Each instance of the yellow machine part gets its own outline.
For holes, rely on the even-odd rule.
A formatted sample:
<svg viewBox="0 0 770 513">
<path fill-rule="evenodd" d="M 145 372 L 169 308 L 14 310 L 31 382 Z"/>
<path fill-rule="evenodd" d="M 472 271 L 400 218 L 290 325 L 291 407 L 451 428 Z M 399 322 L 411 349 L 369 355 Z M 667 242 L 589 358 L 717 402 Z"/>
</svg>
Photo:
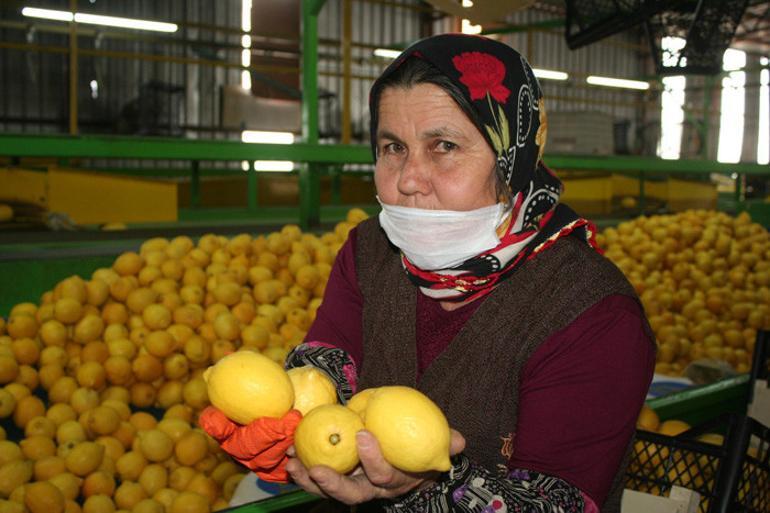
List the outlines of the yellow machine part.
<svg viewBox="0 0 770 513">
<path fill-rule="evenodd" d="M 612 183 L 609 176 L 600 176 L 587 178 L 573 177 L 566 177 L 561 179 L 564 186 L 564 192 L 561 197 L 561 200 L 577 211 L 584 215 L 590 216 L 600 214 L 607 214 L 611 211 L 612 189 Z"/>
<path fill-rule="evenodd" d="M 659 199 L 666 202 L 671 211 L 680 211 L 690 209 L 715 209 L 717 205 L 717 199 L 718 193 L 716 183 L 691 180 L 685 180 L 668 177 L 664 180 L 645 180 L 645 194 L 649 197 Z M 621 175 L 613 175 L 611 179 L 613 196 L 620 197 L 637 197 L 639 193 L 639 181 L 634 178 Z"/>
<path fill-rule="evenodd" d="M 177 221 L 177 187 L 175 183 L 64 169 L 52 168 L 45 172 L 33 171 L 15 168 L 0 169 L 0 201 L 32 203 L 43 207 L 50 212 L 66 213 L 76 224 L 171 222 Z"/>
</svg>

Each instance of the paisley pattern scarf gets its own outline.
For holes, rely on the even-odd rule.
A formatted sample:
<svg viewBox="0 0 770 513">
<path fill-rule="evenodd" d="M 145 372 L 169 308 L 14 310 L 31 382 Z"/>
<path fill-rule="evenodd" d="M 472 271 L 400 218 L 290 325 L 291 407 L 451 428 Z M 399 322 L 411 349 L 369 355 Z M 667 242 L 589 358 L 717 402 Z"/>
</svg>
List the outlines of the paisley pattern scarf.
<svg viewBox="0 0 770 513">
<path fill-rule="evenodd" d="M 383 73 L 373 85 L 370 96 L 370 112 L 377 112 L 380 82 L 410 58 L 420 58 L 431 64 L 456 84 L 472 105 L 482 126 L 477 126 L 497 156 L 497 169 L 510 189 L 513 200 L 511 213 L 498 245 L 450 269 L 428 270 L 418 268 L 402 254 L 402 262 L 410 280 L 430 297 L 446 301 L 464 301 L 487 295 L 496 284 L 510 276 L 518 267 L 552 245 L 557 239 L 571 234 L 576 235 L 598 250 L 595 241 L 595 226 L 558 201 L 564 187 L 554 173 L 546 167 L 542 160 L 547 134 L 547 121 L 544 102 L 539 84 L 525 58 L 505 44 L 485 37 L 460 34 L 443 34 L 419 41 L 405 50 Z M 371 130 L 372 147 L 376 157 L 376 118 L 374 115 Z"/>
</svg>

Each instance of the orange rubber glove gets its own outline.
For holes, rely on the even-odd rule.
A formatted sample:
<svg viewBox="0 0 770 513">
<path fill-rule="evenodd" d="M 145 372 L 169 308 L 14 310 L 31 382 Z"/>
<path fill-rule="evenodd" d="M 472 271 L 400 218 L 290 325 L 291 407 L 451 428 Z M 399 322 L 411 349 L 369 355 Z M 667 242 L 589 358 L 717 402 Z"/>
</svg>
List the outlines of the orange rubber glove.
<svg viewBox="0 0 770 513">
<path fill-rule="evenodd" d="M 303 415 L 297 410 L 291 410 L 281 418 L 262 417 L 253 421 L 247 425 L 240 425 L 227 418 L 222 412 L 213 406 L 209 406 L 200 414 L 199 425 L 219 443 L 222 449 L 238 461 L 253 471 L 262 479 L 266 481 L 281 483 L 290 482 L 285 468 L 288 458 L 285 451 L 293 444 L 295 430 Z"/>
</svg>

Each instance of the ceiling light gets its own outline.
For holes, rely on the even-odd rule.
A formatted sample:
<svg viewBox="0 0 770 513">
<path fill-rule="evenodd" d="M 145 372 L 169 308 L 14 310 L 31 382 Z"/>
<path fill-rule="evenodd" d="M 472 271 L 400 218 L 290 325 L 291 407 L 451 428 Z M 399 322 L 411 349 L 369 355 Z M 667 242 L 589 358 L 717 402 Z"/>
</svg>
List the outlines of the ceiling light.
<svg viewBox="0 0 770 513">
<path fill-rule="evenodd" d="M 378 48 L 374 50 L 373 54 L 378 57 L 388 58 L 393 59 L 397 58 L 402 52 L 400 50 L 396 50 L 383 48 Z"/>
<path fill-rule="evenodd" d="M 563 81 L 568 79 L 569 75 L 564 72 L 556 71 L 534 68 L 533 70 L 535 77 L 542 79 L 559 80 Z"/>
<path fill-rule="evenodd" d="M 38 8 L 24 7 L 22 10 L 22 16 L 59 21 L 72 22 L 74 17 L 71 12 Z"/>
<path fill-rule="evenodd" d="M 587 76 L 586 82 L 593 85 L 640 90 L 647 90 L 650 86 L 648 82 L 624 79 L 596 76 Z"/>
<path fill-rule="evenodd" d="M 474 25 L 467 19 L 462 19 L 461 26 L 461 33 L 466 34 L 476 35 L 481 33 L 483 28 L 480 24 Z"/>
<path fill-rule="evenodd" d="M 266 160 L 264 161 L 254 161 L 254 167 L 255 171 L 264 171 L 287 172 L 293 171 L 294 167 L 294 163 L 291 161 L 270 161 Z"/>
<path fill-rule="evenodd" d="M 287 144 L 292 144 L 294 141 L 294 134 L 290 132 L 264 131 L 246 130 L 241 133 L 242 142 L 249 143 Z"/>
<path fill-rule="evenodd" d="M 128 18 L 82 13 L 73 13 L 64 11 L 26 7 L 21 10 L 23 16 L 50 20 L 72 22 L 95 25 L 163 32 L 176 32 L 178 28 L 177 24 L 129 18 Z"/>
</svg>

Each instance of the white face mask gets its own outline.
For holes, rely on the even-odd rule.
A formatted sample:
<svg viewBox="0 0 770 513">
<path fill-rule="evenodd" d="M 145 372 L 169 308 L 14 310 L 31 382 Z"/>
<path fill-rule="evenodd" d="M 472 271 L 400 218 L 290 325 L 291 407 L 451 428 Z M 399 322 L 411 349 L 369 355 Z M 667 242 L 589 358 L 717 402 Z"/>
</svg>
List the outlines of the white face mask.
<svg viewBox="0 0 770 513">
<path fill-rule="evenodd" d="M 485 251 L 495 247 L 501 242 L 495 231 L 505 218 L 504 205 L 501 203 L 469 211 L 431 210 L 383 204 L 380 200 L 382 210 L 379 215 L 379 222 L 391 242 L 400 249 L 413 264 L 424 270 L 435 270 L 451 268 Z"/>
</svg>

